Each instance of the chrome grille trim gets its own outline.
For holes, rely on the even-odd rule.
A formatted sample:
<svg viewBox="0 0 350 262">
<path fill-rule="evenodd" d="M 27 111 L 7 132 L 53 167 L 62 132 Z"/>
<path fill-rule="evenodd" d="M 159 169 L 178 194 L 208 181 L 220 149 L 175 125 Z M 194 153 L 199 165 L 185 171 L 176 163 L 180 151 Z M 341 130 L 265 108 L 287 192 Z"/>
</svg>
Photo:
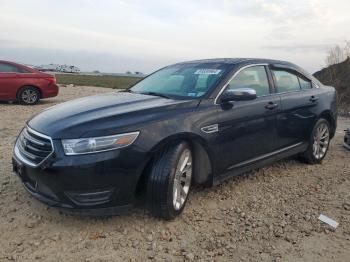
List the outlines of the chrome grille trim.
<svg viewBox="0 0 350 262">
<path fill-rule="evenodd" d="M 40 146 L 45 146 L 45 143 L 42 142 L 36 139 L 28 134 L 27 128 L 25 128 L 22 133 L 25 138 L 29 140 L 31 140 L 31 142 L 36 144 Z"/>
<path fill-rule="evenodd" d="M 20 133 L 16 141 L 14 149 L 14 154 L 19 160 L 28 165 L 34 167 L 40 166 L 45 160 L 53 154 L 54 150 L 54 146 L 51 137 L 43 134 L 32 129 L 27 125 Z M 35 148 L 34 152 L 35 151 L 40 152 L 40 154 L 36 154 L 27 150 L 26 150 L 25 146 L 22 141 L 23 137 L 32 145 L 28 145 L 28 149 Z M 41 138 L 47 141 L 41 141 L 40 138 Z M 37 159 L 41 160 L 39 162 L 35 161 Z M 38 146 L 40 148 L 36 148 L 34 145 Z"/>
</svg>

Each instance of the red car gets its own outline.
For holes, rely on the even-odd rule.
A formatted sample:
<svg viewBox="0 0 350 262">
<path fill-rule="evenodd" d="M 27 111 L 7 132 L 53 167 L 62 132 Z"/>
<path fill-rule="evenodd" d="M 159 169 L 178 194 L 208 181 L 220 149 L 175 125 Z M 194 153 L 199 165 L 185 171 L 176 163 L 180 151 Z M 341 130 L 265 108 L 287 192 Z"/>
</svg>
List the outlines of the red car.
<svg viewBox="0 0 350 262">
<path fill-rule="evenodd" d="M 5 61 L 0 60 L 0 101 L 14 101 L 16 100 L 23 104 L 36 104 L 40 99 L 52 97 L 57 96 L 58 92 L 58 88 L 55 77 L 52 75 L 44 73 L 23 65 L 11 62 Z"/>
</svg>

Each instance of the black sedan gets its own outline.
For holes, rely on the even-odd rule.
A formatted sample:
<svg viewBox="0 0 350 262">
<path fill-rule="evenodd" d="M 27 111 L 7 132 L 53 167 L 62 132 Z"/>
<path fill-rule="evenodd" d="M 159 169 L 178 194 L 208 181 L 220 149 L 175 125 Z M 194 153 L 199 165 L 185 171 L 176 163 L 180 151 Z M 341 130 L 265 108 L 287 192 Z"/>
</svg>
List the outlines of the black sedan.
<svg viewBox="0 0 350 262">
<path fill-rule="evenodd" d="M 57 105 L 46 110 L 29 120 L 18 137 L 14 148 L 13 161 L 14 172 L 19 176 L 28 192 L 43 202 L 66 210 L 95 215 L 110 215 L 129 207 L 138 196 L 143 196 L 150 210 L 155 216 L 170 219 L 180 214 L 183 210 L 191 188 L 195 184 L 215 185 L 230 177 L 290 156 L 297 155 L 306 162 L 312 164 L 320 163 L 327 153 L 330 140 L 334 135 L 337 121 L 336 94 L 334 88 L 325 86 L 298 66 L 287 62 L 262 59 L 212 59 L 180 63 L 163 68 L 147 77 L 125 92 L 117 92 L 82 98 Z"/>
</svg>

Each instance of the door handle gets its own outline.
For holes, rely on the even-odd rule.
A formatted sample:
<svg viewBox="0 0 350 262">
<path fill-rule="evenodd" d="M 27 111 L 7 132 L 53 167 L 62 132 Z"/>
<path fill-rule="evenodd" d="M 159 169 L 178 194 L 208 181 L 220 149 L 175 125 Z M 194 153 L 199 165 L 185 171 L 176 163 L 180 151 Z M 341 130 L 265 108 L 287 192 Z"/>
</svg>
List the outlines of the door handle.
<svg viewBox="0 0 350 262">
<path fill-rule="evenodd" d="M 309 100 L 309 101 L 314 103 L 315 102 L 318 100 L 318 97 L 317 97 L 313 95 L 312 95 Z"/>
<path fill-rule="evenodd" d="M 269 101 L 267 105 L 265 105 L 266 110 L 267 109 L 272 110 L 276 108 L 277 106 L 278 108 L 278 104 L 271 101 L 270 103 Z"/>
</svg>

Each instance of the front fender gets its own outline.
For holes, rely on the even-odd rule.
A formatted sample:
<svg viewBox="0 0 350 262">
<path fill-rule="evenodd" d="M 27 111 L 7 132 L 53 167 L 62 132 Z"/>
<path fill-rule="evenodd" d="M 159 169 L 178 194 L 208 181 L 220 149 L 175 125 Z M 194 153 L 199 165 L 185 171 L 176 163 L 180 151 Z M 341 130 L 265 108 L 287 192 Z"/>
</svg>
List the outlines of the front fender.
<svg viewBox="0 0 350 262">
<path fill-rule="evenodd" d="M 202 137 L 196 134 L 188 132 L 181 132 L 183 133 L 176 134 L 166 137 L 157 143 L 151 150 L 153 157 L 160 151 L 166 147 L 173 145 L 181 141 L 185 141 L 190 144 L 192 150 L 194 162 L 193 166 L 194 178 L 193 182 L 196 184 L 200 184 L 207 183 L 212 186 L 213 170 L 213 158 L 210 152 L 206 142 Z"/>
</svg>

